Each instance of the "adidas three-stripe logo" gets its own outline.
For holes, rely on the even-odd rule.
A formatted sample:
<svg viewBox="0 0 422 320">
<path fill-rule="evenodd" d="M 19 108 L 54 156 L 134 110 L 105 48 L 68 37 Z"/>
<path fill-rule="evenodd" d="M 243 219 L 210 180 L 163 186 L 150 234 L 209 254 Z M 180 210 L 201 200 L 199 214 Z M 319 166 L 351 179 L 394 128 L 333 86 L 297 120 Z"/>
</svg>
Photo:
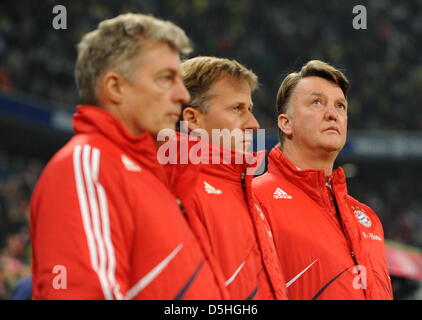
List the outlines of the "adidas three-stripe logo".
<svg viewBox="0 0 422 320">
<path fill-rule="evenodd" d="M 73 152 L 73 162 L 76 188 L 80 207 L 83 226 L 85 232 L 91 264 L 93 269 L 97 274 L 106 300 L 123 299 L 123 295 L 120 291 L 120 287 L 116 279 L 116 257 L 111 235 L 109 211 L 106 190 L 99 181 L 100 161 L 101 153 L 99 149 L 86 144 L 76 146 Z"/>
<path fill-rule="evenodd" d="M 292 196 L 288 194 L 280 188 L 279 187 L 274 191 L 273 196 L 273 198 L 276 199 L 290 199 L 294 198 Z"/>
</svg>

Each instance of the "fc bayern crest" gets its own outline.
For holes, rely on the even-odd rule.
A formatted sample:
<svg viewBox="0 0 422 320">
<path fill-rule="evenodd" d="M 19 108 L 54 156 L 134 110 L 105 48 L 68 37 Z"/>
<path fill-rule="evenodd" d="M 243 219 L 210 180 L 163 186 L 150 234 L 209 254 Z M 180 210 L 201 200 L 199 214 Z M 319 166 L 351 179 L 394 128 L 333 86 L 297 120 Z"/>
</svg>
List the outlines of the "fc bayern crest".
<svg viewBox="0 0 422 320">
<path fill-rule="evenodd" d="M 355 210 L 354 213 L 360 223 L 364 226 L 368 228 L 370 228 L 372 225 L 372 223 L 369 217 L 366 215 L 364 211 L 360 210 Z"/>
</svg>

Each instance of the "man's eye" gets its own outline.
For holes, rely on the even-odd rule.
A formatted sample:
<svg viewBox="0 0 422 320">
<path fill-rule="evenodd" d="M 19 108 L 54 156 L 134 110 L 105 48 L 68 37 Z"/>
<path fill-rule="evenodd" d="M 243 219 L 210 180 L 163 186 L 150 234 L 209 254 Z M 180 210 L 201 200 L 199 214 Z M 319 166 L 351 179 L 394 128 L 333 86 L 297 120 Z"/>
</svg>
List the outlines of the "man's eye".
<svg viewBox="0 0 422 320">
<path fill-rule="evenodd" d="M 173 81 L 173 76 L 171 75 L 165 75 L 167 76 L 163 76 L 162 79 L 165 81 L 169 81 L 169 82 Z"/>
<path fill-rule="evenodd" d="M 346 106 L 342 103 L 340 103 L 336 106 L 339 108 L 343 108 L 342 109 L 346 110 Z"/>
<path fill-rule="evenodd" d="M 238 104 L 236 107 L 235 105 L 232 109 L 233 111 L 238 112 L 242 109 L 241 108 Z"/>
<path fill-rule="evenodd" d="M 321 104 L 321 101 L 317 99 L 316 99 L 312 101 L 312 104 Z"/>
<path fill-rule="evenodd" d="M 173 83 L 174 82 L 174 78 L 172 74 L 171 76 L 170 74 L 168 75 L 163 75 L 158 78 L 157 81 L 159 85 L 166 88 L 170 87 Z"/>
</svg>

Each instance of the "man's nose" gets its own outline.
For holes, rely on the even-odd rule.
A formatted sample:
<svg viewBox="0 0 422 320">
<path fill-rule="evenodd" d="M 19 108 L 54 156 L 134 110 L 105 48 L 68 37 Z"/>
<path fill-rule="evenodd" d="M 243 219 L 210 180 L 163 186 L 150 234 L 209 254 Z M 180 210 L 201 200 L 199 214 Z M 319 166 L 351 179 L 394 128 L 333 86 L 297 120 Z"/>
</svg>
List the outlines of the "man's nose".
<svg viewBox="0 0 422 320">
<path fill-rule="evenodd" d="M 189 91 L 188 91 L 183 83 L 183 81 L 179 81 L 174 94 L 174 99 L 182 104 L 185 104 L 189 102 L 191 97 Z"/>
<path fill-rule="evenodd" d="M 247 129 L 258 130 L 260 127 L 259 123 L 255 117 L 252 112 L 248 111 L 247 119 L 246 120 L 243 129 Z"/>
<path fill-rule="evenodd" d="M 331 120 L 337 121 L 338 119 L 338 111 L 334 103 L 333 104 L 329 103 L 326 109 L 325 116 L 328 121 Z"/>
</svg>

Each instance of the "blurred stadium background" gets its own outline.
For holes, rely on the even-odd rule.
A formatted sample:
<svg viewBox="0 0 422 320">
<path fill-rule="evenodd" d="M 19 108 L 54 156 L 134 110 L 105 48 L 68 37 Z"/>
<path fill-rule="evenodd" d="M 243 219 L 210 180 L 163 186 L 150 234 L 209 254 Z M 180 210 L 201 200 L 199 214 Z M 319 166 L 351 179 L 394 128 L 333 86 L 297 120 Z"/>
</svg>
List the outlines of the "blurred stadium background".
<svg viewBox="0 0 422 320">
<path fill-rule="evenodd" d="M 422 59 L 420 55 L 422 47 L 422 0 L 395 1 L 391 0 L 351 1 L 326 0 L 318 2 L 311 0 L 284 1 L 228 0 L 151 0 L 19 1 L 2 0 L 0 4 L 0 281 L 0 299 L 9 299 L 18 281 L 30 274 L 29 211 L 28 204 L 33 187 L 42 168 L 55 151 L 72 135 L 70 118 L 78 99 L 73 77 L 73 71 L 76 55 L 76 44 L 84 33 L 95 28 L 99 21 L 129 11 L 147 13 L 175 22 L 185 30 L 195 45 L 194 55 L 214 55 L 234 58 L 252 68 L 260 78 L 261 86 L 254 96 L 255 111 L 262 128 L 267 128 L 266 148 L 270 149 L 277 142 L 274 104 L 276 92 L 284 75 L 298 68 L 309 59 L 322 59 L 344 70 L 351 81 L 348 142 L 337 163 L 346 169 L 351 194 L 369 205 L 379 214 L 384 226 L 387 243 L 387 256 L 396 299 L 422 299 Z M 352 28 L 353 7 L 359 4 L 367 8 L 367 30 L 356 30 Z M 53 7 L 60 4 L 67 8 L 67 30 L 56 30 L 52 27 Z"/>
</svg>

